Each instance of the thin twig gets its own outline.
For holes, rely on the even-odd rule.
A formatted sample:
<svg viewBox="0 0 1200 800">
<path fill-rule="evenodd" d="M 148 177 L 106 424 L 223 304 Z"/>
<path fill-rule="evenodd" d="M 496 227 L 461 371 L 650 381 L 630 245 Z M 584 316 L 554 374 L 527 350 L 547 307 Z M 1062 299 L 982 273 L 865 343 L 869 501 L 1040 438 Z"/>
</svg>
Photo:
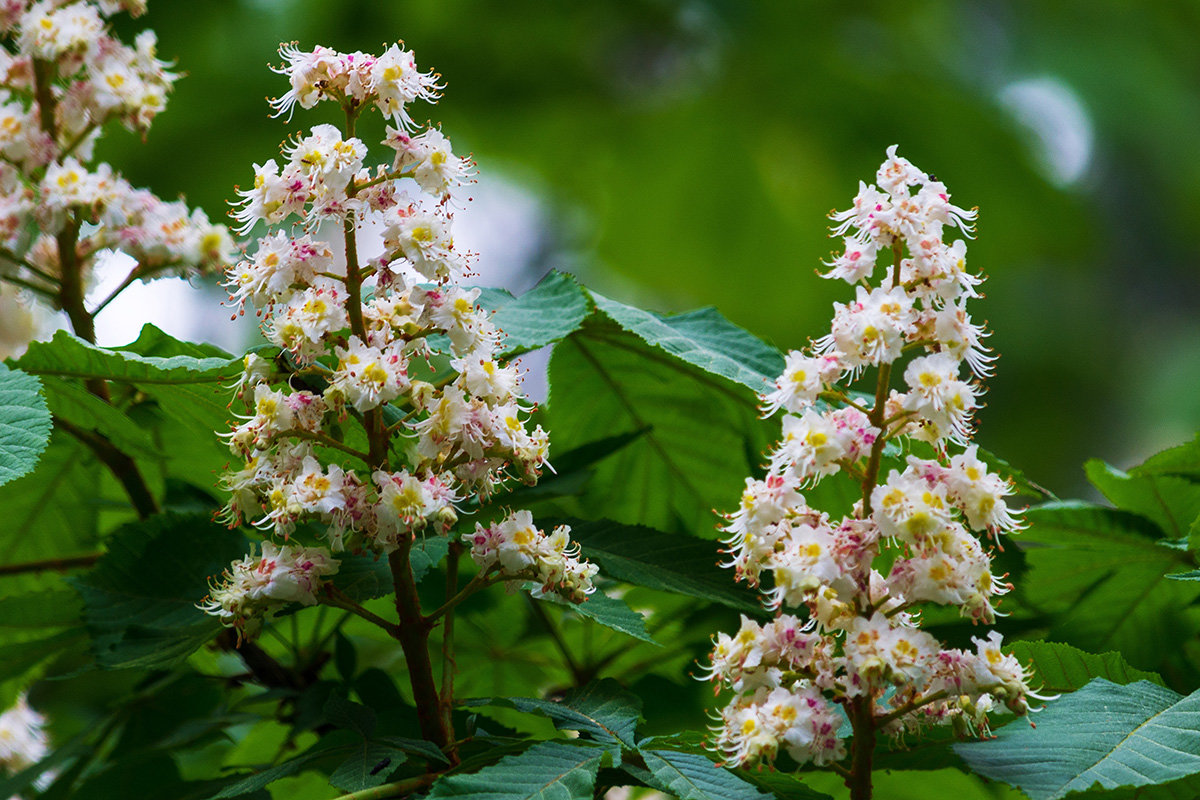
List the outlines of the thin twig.
<svg viewBox="0 0 1200 800">
<path fill-rule="evenodd" d="M 535 615 L 546 629 L 562 655 L 564 663 L 570 672 L 575 683 L 580 686 L 587 682 L 588 676 L 580 667 L 553 622 L 539 602 L 526 593 L 526 597 Z"/>
<path fill-rule="evenodd" d="M 319 598 L 322 603 L 347 611 L 379 627 L 392 636 L 397 636 L 399 626 L 382 618 L 355 602 L 331 585 L 327 585 L 324 595 Z"/>
<path fill-rule="evenodd" d="M 103 554 L 98 552 L 84 555 L 10 564 L 0 565 L 0 576 L 6 576 L 33 572 L 54 571 L 62 572 L 77 568 L 93 566 Z"/>
<path fill-rule="evenodd" d="M 425 616 L 425 621 L 431 623 L 446 614 L 459 604 L 481 589 L 491 585 L 500 579 L 489 571 L 477 574 L 465 587 L 437 609 Z"/>
</svg>

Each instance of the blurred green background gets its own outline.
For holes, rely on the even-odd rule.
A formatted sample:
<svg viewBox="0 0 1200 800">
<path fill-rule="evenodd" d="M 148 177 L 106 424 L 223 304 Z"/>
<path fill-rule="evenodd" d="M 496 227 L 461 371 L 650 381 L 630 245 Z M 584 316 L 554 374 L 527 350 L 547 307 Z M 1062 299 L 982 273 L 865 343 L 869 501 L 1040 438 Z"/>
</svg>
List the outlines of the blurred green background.
<svg viewBox="0 0 1200 800">
<path fill-rule="evenodd" d="M 833 301 L 847 298 L 846 288 L 813 276 L 837 243 L 827 238 L 827 211 L 848 206 L 860 179 L 870 182 L 888 144 L 947 184 L 959 205 L 980 208 L 978 240 L 969 245 L 969 265 L 990 277 L 972 314 L 988 321 L 1002 357 L 986 398 L 978 440 L 1060 495 L 1085 493 L 1081 462 L 1096 455 L 1124 467 L 1200 428 L 1200 325 L 1195 236 L 1200 206 L 1200 3 L 1065 2 L 876 3 L 631 0 L 589 3 L 324 0 L 154 0 L 145 19 L 119 21 L 132 32 L 148 24 L 160 34 L 160 53 L 187 73 L 144 145 L 125 133 L 110 134 L 99 150 L 136 182 L 169 197 L 181 193 L 219 218 L 236 185 L 251 182 L 251 164 L 272 158 L 283 137 L 326 117 L 299 111 L 289 127 L 269 118 L 264 98 L 286 92 L 285 80 L 267 70 L 280 41 L 374 51 L 402 37 L 423 68 L 439 70 L 448 86 L 440 106 L 413 112 L 439 120 L 459 152 L 473 152 L 480 169 L 479 199 L 459 217 L 478 216 L 499 256 L 481 251 L 478 269 L 487 276 L 490 258 L 507 258 L 511 284 L 523 289 L 551 266 L 572 271 L 603 293 L 661 311 L 709 305 L 782 349 L 797 347 L 826 331 Z"/>
</svg>

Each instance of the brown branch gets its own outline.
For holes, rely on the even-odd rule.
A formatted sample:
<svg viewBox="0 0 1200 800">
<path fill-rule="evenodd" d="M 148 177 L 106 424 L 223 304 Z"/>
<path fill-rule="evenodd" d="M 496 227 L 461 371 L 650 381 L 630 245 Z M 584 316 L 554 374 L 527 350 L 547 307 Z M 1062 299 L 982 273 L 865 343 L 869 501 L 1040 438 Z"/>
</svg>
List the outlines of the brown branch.
<svg viewBox="0 0 1200 800">
<path fill-rule="evenodd" d="M 146 483 L 133 458 L 116 447 L 106 438 L 94 432 L 86 431 L 55 415 L 54 423 L 88 447 L 102 464 L 106 466 L 126 491 L 131 503 L 142 520 L 159 513 L 160 509 L 157 502 Z"/>
<path fill-rule="evenodd" d="M 78 568 L 92 567 L 103 554 L 98 552 L 83 555 L 48 559 L 10 564 L 0 565 L 0 576 L 6 576 L 33 572 L 54 571 L 63 572 Z"/>
</svg>

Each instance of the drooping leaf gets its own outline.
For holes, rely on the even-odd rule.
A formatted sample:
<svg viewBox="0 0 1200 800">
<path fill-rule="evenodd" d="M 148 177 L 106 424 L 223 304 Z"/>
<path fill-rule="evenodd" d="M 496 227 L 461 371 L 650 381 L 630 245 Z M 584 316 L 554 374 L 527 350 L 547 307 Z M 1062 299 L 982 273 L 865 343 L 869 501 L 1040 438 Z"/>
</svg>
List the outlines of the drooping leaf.
<svg viewBox="0 0 1200 800">
<path fill-rule="evenodd" d="M 186 356 L 198 359 L 209 358 L 231 360 L 233 356 L 213 344 L 201 342 L 192 342 L 176 339 L 154 325 L 148 323 L 143 325 L 137 338 L 128 344 L 113 349 L 145 356 L 165 359 L 177 356 Z"/>
<path fill-rule="evenodd" d="M 1033 672 L 1032 685 L 1038 688 L 1039 693 L 1067 693 L 1081 688 L 1097 677 L 1122 685 L 1144 680 L 1163 686 L 1162 678 L 1153 673 L 1137 669 L 1129 665 L 1120 653 L 1110 652 L 1099 654 L 1088 653 L 1066 644 L 1040 641 L 1018 641 L 1004 648 L 1023 664 L 1032 666 Z"/>
<path fill-rule="evenodd" d="M 720 555 L 716 542 L 603 520 L 584 521 L 571 519 L 559 521 L 571 525 L 571 538 L 580 544 L 585 557 L 599 564 L 604 575 L 648 588 L 688 595 L 753 613 L 761 613 L 762 606 L 756 595 L 733 581 L 731 571 L 717 566 Z"/>
<path fill-rule="evenodd" d="M 506 358 L 556 342 L 576 330 L 590 311 L 589 298 L 573 277 L 556 271 L 551 271 L 536 286 L 515 299 L 498 298 L 492 320 L 504 336 L 499 349 Z"/>
<path fill-rule="evenodd" d="M 556 741 L 538 743 L 521 754 L 507 756 L 476 773 L 448 775 L 437 781 L 428 796 L 432 800 L 439 798 L 468 798 L 472 800 L 591 800 L 597 773 L 608 751 L 600 747 Z"/>
<path fill-rule="evenodd" d="M 606 627 L 626 634 L 640 640 L 653 644 L 659 644 L 646 632 L 644 616 L 629 607 L 622 599 L 607 595 L 598 590 L 581 603 L 573 603 L 556 594 L 551 593 L 538 595 L 538 599 L 565 607 L 572 612 Z"/>
<path fill-rule="evenodd" d="M 0 363 L 0 486 L 33 471 L 49 441 L 51 430 L 51 418 L 37 378 Z"/>
<path fill-rule="evenodd" d="M 1022 585 L 1024 599 L 1035 608 L 1054 615 L 1055 621 L 1047 639 L 1063 641 L 1091 652 L 1120 651 L 1134 667 L 1157 670 L 1170 652 L 1200 630 L 1200 621 L 1188 606 L 1200 593 L 1200 584 L 1166 580 L 1165 575 L 1187 564 L 1188 553 L 1161 544 L 1161 531 L 1143 517 L 1127 512 L 1074 502 L 1058 502 L 1031 509 L 1026 515 L 1032 526 L 1020 536 L 1031 572 Z"/>
<path fill-rule="evenodd" d="M 769 800 L 771 795 L 765 794 L 753 785 L 727 770 L 718 766 L 708 757 L 692 753 L 663 750 L 647 750 L 641 752 L 647 770 L 653 778 L 651 785 L 682 800 Z M 824 796 L 814 792 L 808 797 L 819 798 Z"/>
<path fill-rule="evenodd" d="M 528 713 L 537 713 L 551 718 L 559 729 L 572 730 L 591 736 L 598 741 L 634 747 L 634 735 L 641 713 L 641 700 L 625 690 L 613 679 L 603 679 L 566 693 L 560 701 L 523 697 L 489 698 L 466 701 L 466 705 L 503 705 Z"/>
<path fill-rule="evenodd" d="M 1036 729 L 1020 724 L 1001 727 L 995 740 L 955 746 L 956 751 L 971 768 L 987 777 L 1017 786 L 1035 800 L 1050 800 L 1097 785 L 1107 789 L 1123 786 L 1146 786 L 1177 780 L 1200 772 L 1200 737 L 1195 733 L 1200 715 L 1200 692 L 1186 697 L 1143 680 L 1123 687 L 1098 678 L 1080 690 L 1050 703 L 1038 716 Z"/>
<path fill-rule="evenodd" d="M 710 373 L 722 376 L 758 392 L 768 389 L 783 371 L 784 361 L 782 354 L 745 330 L 730 323 L 715 308 L 706 308 L 679 315 L 663 316 L 620 303 L 590 292 L 597 308 L 625 329 L 634 333 L 646 342 Z"/>
<path fill-rule="evenodd" d="M 1086 462 L 1085 470 L 1090 482 L 1118 507 L 1144 516 L 1156 523 L 1167 537 L 1174 539 L 1186 539 L 1193 523 L 1200 515 L 1200 481 L 1169 474 L 1135 474 L 1122 472 L 1097 459 Z"/>
<path fill-rule="evenodd" d="M 214 636 L 222 628 L 217 619 L 199 610 L 196 605 L 208 592 L 208 577 L 218 575 L 234 560 L 245 556 L 248 547 L 243 536 L 212 522 L 206 515 L 165 514 L 122 527 L 108 544 L 108 551 L 92 570 L 71 580 L 84 600 L 86 623 L 94 639 L 97 662 L 104 668 L 169 666 L 177 663 Z"/>
<path fill-rule="evenodd" d="M 32 374 L 90 379 L 95 378 L 135 384 L 140 386 L 206 383 L 214 383 L 241 373 L 241 358 L 223 357 L 197 357 L 189 355 L 175 355 L 168 357 L 144 356 L 134 352 L 101 348 L 65 331 L 59 330 L 49 342 L 33 342 L 17 363 L 20 368 Z"/>
</svg>

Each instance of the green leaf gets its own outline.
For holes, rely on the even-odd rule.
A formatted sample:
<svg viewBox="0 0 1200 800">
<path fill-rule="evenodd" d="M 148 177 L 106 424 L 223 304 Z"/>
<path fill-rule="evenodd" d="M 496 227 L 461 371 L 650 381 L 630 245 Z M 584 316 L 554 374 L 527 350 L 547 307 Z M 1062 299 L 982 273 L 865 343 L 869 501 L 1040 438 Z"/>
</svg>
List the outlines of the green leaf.
<svg viewBox="0 0 1200 800">
<path fill-rule="evenodd" d="M 319 745 L 301 754 L 281 763 L 254 773 L 238 777 L 234 782 L 228 785 L 216 794 L 211 796 L 208 800 L 224 800 L 228 798 L 236 798 L 263 789 L 276 780 L 296 774 L 312 762 L 329 754 L 326 750 L 319 749 Z"/>
<path fill-rule="evenodd" d="M 0 488 L 0 508 L 4 508 L 5 522 L 0 528 L 0 553 L 6 564 L 76 555 L 94 550 L 98 534 L 98 512 L 106 499 L 99 465 L 85 446 L 61 431 L 55 431 L 35 471 Z"/>
<path fill-rule="evenodd" d="M 333 692 L 329 697 L 324 706 L 324 711 L 327 721 L 336 727 L 345 729 L 357 734 L 364 740 L 370 739 L 374 732 L 376 724 L 376 714 L 372 709 L 364 705 L 351 701 L 337 692 Z"/>
<path fill-rule="evenodd" d="M 784 369 L 784 357 L 780 352 L 746 331 L 732 324 L 711 307 L 673 316 L 662 316 L 620 303 L 590 292 L 597 308 L 625 329 L 634 333 L 645 341 L 707 372 L 722 376 L 758 392 L 769 389 Z"/>
<path fill-rule="evenodd" d="M 406 759 L 405 753 L 399 749 L 385 744 L 364 741 L 355 751 L 353 755 L 337 767 L 329 776 L 330 785 L 347 792 L 355 792 L 381 785 Z"/>
<path fill-rule="evenodd" d="M 623 745 L 630 748 L 635 747 L 635 732 L 641 713 L 641 700 L 625 690 L 613 679 L 604 679 L 567 692 L 560 701 L 524 697 L 486 698 L 465 701 L 464 705 L 504 705 L 528 713 L 538 713 L 551 718 L 559 729 L 572 730 L 591 736 L 601 742 Z"/>
<path fill-rule="evenodd" d="M 1142 464 L 1131 469 L 1130 474 L 1139 477 L 1158 475 L 1172 475 L 1200 480 L 1200 433 L 1192 441 L 1157 453 L 1149 458 Z"/>
<path fill-rule="evenodd" d="M 362 555 L 340 554 L 338 571 L 331 579 L 334 586 L 355 601 L 361 601 L 384 596 L 394 591 L 392 576 L 387 558 L 368 554 Z"/>
<path fill-rule="evenodd" d="M 653 786 L 682 800 L 767 800 L 771 797 L 727 770 L 716 765 L 707 757 L 691 753 L 660 750 L 641 751 L 648 772 L 653 778 Z M 822 797 L 814 792 L 813 797 Z"/>
<path fill-rule="evenodd" d="M 183 341 L 173 337 L 152 324 L 147 323 L 143 326 L 134 342 L 113 349 L 148 357 L 169 358 L 176 356 L 187 356 L 198 359 L 211 358 L 229 360 L 235 357 L 216 346 L 208 343 Z"/>
<path fill-rule="evenodd" d="M 429 536 L 418 540 L 414 545 L 410 553 L 410 564 L 416 581 L 421 581 L 428 572 L 445 558 L 448 553 L 451 537 L 439 536 Z M 381 559 L 386 566 L 386 559 Z M 391 581 L 389 569 L 389 583 Z"/>
<path fill-rule="evenodd" d="M 1145 786 L 1177 780 L 1200 772 L 1200 736 L 1195 735 L 1197 717 L 1200 713 L 1200 692 L 1184 697 L 1168 689 L 1143 681 L 1121 686 L 1099 678 L 1082 689 L 1050 703 L 1037 717 L 1037 729 L 1018 724 L 1001 727 L 993 741 L 956 745 L 956 751 L 976 773 L 1017 786 L 1035 800 L 1050 800 L 1097 785 L 1108 790 L 1119 786 Z"/>
<path fill-rule="evenodd" d="M 117 447 L 127 454 L 163 459 L 166 455 L 159 450 L 146 430 L 119 409 L 93 395 L 79 382 L 46 375 L 43 379 L 48 406 L 55 418 L 63 420 L 85 431 L 95 431 L 108 439 Z"/>
<path fill-rule="evenodd" d="M 1122 472 L 1097 459 L 1086 462 L 1085 470 L 1090 482 L 1104 494 L 1106 498 L 1120 508 L 1142 515 L 1155 522 L 1169 538 L 1185 539 L 1193 522 L 1200 514 L 1200 481 L 1168 474 L 1151 473 L 1138 475 Z"/>
<path fill-rule="evenodd" d="M 1017 657 L 1021 663 L 1032 666 L 1034 675 L 1030 684 L 1038 687 L 1038 691 L 1052 694 L 1072 692 L 1081 688 L 1097 677 L 1122 685 L 1144 680 L 1163 686 L 1162 678 L 1156 674 L 1137 669 L 1129 665 L 1120 653 L 1110 652 L 1099 654 L 1088 653 L 1066 644 L 1040 641 L 1017 641 L 1006 647 L 1006 651 Z"/>
<path fill-rule="evenodd" d="M 652 644 L 659 645 L 646 631 L 644 617 L 629 607 L 622 599 L 607 595 L 598 590 L 581 603 L 573 603 L 556 594 L 537 594 L 538 599 L 565 607 L 582 617 L 592 620 L 604 626 Z"/>
<path fill-rule="evenodd" d="M 0 598 L 0 628 L 30 628 L 39 629 L 72 626 L 81 621 L 82 606 L 79 596 L 73 590 L 62 588 Z"/>
<path fill-rule="evenodd" d="M 521 754 L 508 756 L 476 773 L 445 776 L 433 785 L 429 798 L 468 798 L 472 800 L 591 800 L 598 770 L 608 751 L 602 748 L 556 741 L 538 743 Z"/>
<path fill-rule="evenodd" d="M 237 376 L 242 370 L 242 359 L 229 357 L 197 357 L 189 355 L 157 356 L 143 356 L 135 352 L 107 349 L 96 346 L 66 331 L 59 330 L 49 342 L 33 342 L 17 364 L 22 369 L 32 374 L 90 379 L 97 378 L 140 385 L 169 385 L 203 383 L 214 383 Z"/>
<path fill-rule="evenodd" d="M 571 525 L 571 538 L 580 544 L 585 557 L 597 563 L 605 576 L 652 589 L 682 594 L 719 603 L 751 613 L 762 613 L 762 605 L 756 594 L 734 582 L 731 571 L 717 566 L 720 556 L 717 543 L 678 534 L 671 534 L 641 526 L 625 525 L 607 520 L 586 521 L 566 519 L 552 521 L 555 525 L 564 523 Z"/>
<path fill-rule="evenodd" d="M 717 520 L 710 509 L 735 505 L 747 476 L 755 472 L 776 427 L 758 419 L 756 395 L 744 386 L 690 364 L 601 317 L 592 317 L 576 332 L 555 347 L 549 367 L 550 393 L 544 426 L 553 431 L 555 447 L 570 450 L 595 441 L 599 430 L 609 435 L 643 432 L 637 439 L 596 465 L 586 490 L 577 500 L 572 515 L 594 518 L 604 517 L 671 531 L 712 531 Z"/>
<path fill-rule="evenodd" d="M 1200 630 L 1200 621 L 1188 607 L 1200 594 L 1200 584 L 1166 580 L 1164 575 L 1187 563 L 1188 553 L 1162 545 L 1158 527 L 1133 513 L 1075 502 L 1045 504 L 1026 513 L 1031 527 L 1019 537 L 1031 571 L 1022 585 L 1022 596 L 1033 608 L 1056 615 L 1048 638 L 1066 642 L 1091 652 L 1119 651 L 1137 668 L 1157 670 L 1172 651 Z"/>
<path fill-rule="evenodd" d="M 49 441 L 51 430 L 51 418 L 45 400 L 40 393 L 41 385 L 38 379 L 0 363 L 0 486 L 32 472 Z"/>
<path fill-rule="evenodd" d="M 572 276 L 552 270 L 533 288 L 515 300 L 511 299 L 496 304 L 492 320 L 503 334 L 500 349 L 506 358 L 556 342 L 576 330 L 590 311 L 589 298 Z"/>
<path fill-rule="evenodd" d="M 124 526 L 111 538 L 107 552 L 92 570 L 71 580 L 84 600 L 86 623 L 95 641 L 97 662 L 104 668 L 141 667 L 167 667 L 178 663 L 222 629 L 219 621 L 195 607 L 208 592 L 208 577 L 221 573 L 232 561 L 245 556 L 248 547 L 243 536 L 212 522 L 206 515 L 165 514 Z"/>
<path fill-rule="evenodd" d="M 69 648 L 83 640 L 86 635 L 82 629 L 68 629 L 44 638 L 17 642 L 0 646 L 0 684 L 4 684 L 0 692 L 0 707 L 6 708 L 15 700 L 19 687 L 13 679 L 19 678 L 50 659 L 64 652 Z"/>
</svg>

